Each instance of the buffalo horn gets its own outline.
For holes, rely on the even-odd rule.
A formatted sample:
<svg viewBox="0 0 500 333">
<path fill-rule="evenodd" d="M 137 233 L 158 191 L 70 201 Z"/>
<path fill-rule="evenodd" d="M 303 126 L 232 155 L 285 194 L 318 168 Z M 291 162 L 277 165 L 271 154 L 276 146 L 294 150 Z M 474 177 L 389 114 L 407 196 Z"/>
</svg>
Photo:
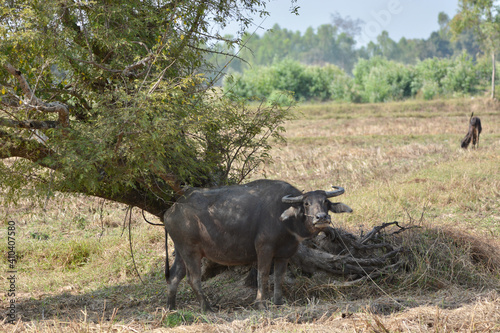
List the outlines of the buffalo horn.
<svg viewBox="0 0 500 333">
<path fill-rule="evenodd" d="M 343 187 L 337 186 L 332 186 L 332 188 L 337 189 L 334 191 L 325 191 L 325 193 L 328 198 L 338 196 L 344 193 L 345 191 Z"/>
<path fill-rule="evenodd" d="M 291 195 L 287 195 L 283 197 L 282 200 L 283 203 L 301 203 L 303 200 L 303 195 L 298 196 L 294 197 L 291 197 Z"/>
</svg>

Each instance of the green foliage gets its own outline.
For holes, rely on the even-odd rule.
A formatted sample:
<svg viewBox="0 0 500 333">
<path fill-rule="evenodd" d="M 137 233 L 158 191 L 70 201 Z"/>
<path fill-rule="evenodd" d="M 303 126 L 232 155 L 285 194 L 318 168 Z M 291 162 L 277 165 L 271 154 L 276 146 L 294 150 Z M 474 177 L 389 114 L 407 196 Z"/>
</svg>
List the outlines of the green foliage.
<svg viewBox="0 0 500 333">
<path fill-rule="evenodd" d="M 273 105 L 274 104 L 282 105 L 287 106 L 291 106 L 295 105 L 295 101 L 293 95 L 287 92 L 276 90 L 270 94 L 270 95 L 267 100 L 269 104 Z"/>
<path fill-rule="evenodd" d="M 478 69 L 470 58 L 464 53 L 460 56 L 453 60 L 449 59 L 441 59 L 435 58 L 431 59 L 427 59 L 417 64 L 415 68 L 417 74 L 416 79 L 413 83 L 413 90 L 421 90 L 425 99 L 431 99 L 436 96 L 443 95 L 458 95 L 471 94 L 475 92 L 479 81 Z"/>
<path fill-rule="evenodd" d="M 203 320 L 200 316 L 188 311 L 184 311 L 180 310 L 182 311 L 176 311 L 172 313 L 167 315 L 163 321 L 163 325 L 169 328 L 173 328 L 177 326 L 184 325 L 188 325 L 200 320 L 200 319 Z"/>
<path fill-rule="evenodd" d="M 378 57 L 375 57 L 368 60 L 361 59 L 356 66 L 354 70 L 354 79 L 361 96 L 363 102 L 382 102 L 394 100 L 399 100 L 413 96 L 414 92 L 410 86 L 414 78 L 413 68 Z"/>
<path fill-rule="evenodd" d="M 276 91 L 287 91 L 292 92 L 297 99 L 304 99 L 308 97 L 309 92 L 308 90 L 311 84 L 311 78 L 305 72 L 305 67 L 298 62 L 287 59 L 276 63 L 272 66 L 265 67 L 261 67 L 251 70 L 245 70 L 243 75 L 235 74 L 234 78 L 225 80 L 224 87 L 227 92 L 241 97 L 262 99 L 267 98 Z"/>
<path fill-rule="evenodd" d="M 500 36 L 499 28 L 500 24 L 500 19 L 499 14 L 500 6 L 496 1 L 488 0 L 459 0 L 458 5 L 459 9 L 457 14 L 450 23 L 451 28 L 454 34 L 456 35 L 469 28 L 473 29 L 477 35 L 482 45 L 483 50 L 489 52 L 494 51 L 498 48 L 497 43 Z"/>
<path fill-rule="evenodd" d="M 322 101 L 330 100 L 352 102 L 382 102 L 403 100 L 411 98 L 420 97 L 429 100 L 439 96 L 457 96 L 472 95 L 478 92 L 480 88 L 485 86 L 489 79 L 488 73 L 491 69 L 491 65 L 483 60 L 476 62 L 464 52 L 459 56 L 452 59 L 444 58 L 432 58 L 421 61 L 414 65 L 406 65 L 378 56 L 367 59 L 359 59 L 353 70 L 353 78 L 341 69 L 333 65 L 317 66 L 310 66 L 288 59 L 275 63 L 271 66 L 256 67 L 251 70 L 246 70 L 241 74 L 235 74 L 224 82 L 224 89 L 228 94 L 249 99 L 263 99 L 268 98 L 281 91 L 290 91 L 298 102 L 311 100 Z"/>
<path fill-rule="evenodd" d="M 443 80 L 443 88 L 446 93 L 451 94 L 470 94 L 474 92 L 479 81 L 472 60 L 464 53 L 453 62 L 453 65 L 448 68 L 448 72 L 446 76 Z"/>
<path fill-rule="evenodd" d="M 271 82 L 278 90 L 285 91 L 291 91 L 300 99 L 304 98 L 305 99 L 309 97 L 309 93 L 312 85 L 312 77 L 305 72 L 305 67 L 298 62 L 287 59 L 276 63 L 271 67 L 270 74 L 272 79 Z"/>
<path fill-rule="evenodd" d="M 439 30 L 432 32 L 428 39 L 410 39 L 402 38 L 397 42 L 391 39 L 386 31 L 381 32 L 376 41 L 358 49 L 354 48 L 355 43 L 352 37 L 338 31 L 337 27 L 327 24 L 321 26 L 316 29 L 308 28 L 304 34 L 287 30 L 276 25 L 262 36 L 248 34 L 244 35 L 245 48 L 239 51 L 238 55 L 250 63 L 250 68 L 238 60 L 232 62 L 230 66 L 235 71 L 234 80 L 224 82 L 224 88 L 228 93 L 247 98 L 268 98 L 275 90 L 292 92 L 296 100 L 327 100 L 361 102 L 376 102 L 407 99 L 418 96 L 428 100 L 438 96 L 448 96 L 474 94 L 489 80 L 485 72 L 485 64 L 480 69 L 476 64 L 476 57 L 481 55 L 479 44 L 483 32 L 464 25 L 459 32 L 452 34 L 454 24 L 460 22 L 459 15 L 451 20 L 444 12 L 438 15 Z"/>
<path fill-rule="evenodd" d="M 447 75 L 449 67 L 454 63 L 449 59 L 443 59 L 434 58 L 430 59 L 427 59 L 418 63 L 415 67 L 416 75 L 416 79 L 413 83 L 413 90 L 422 90 L 425 100 L 431 99 L 436 96 L 442 95 L 444 92 L 443 87 L 444 83 L 443 81 Z"/>
<path fill-rule="evenodd" d="M 475 66 L 480 84 L 491 83 L 492 73 L 493 66 L 492 65 L 491 56 L 485 55 L 483 56 L 478 58 L 476 63 Z M 500 75 L 497 70 L 496 72 L 495 70 L 495 81 L 497 84 L 500 79 Z"/>
<path fill-rule="evenodd" d="M 333 65 L 329 65 L 321 67 L 317 66 L 307 66 L 293 60 L 286 59 L 275 63 L 271 66 L 258 67 L 251 70 L 246 70 L 241 74 L 235 74 L 224 81 L 224 90 L 230 95 L 251 99 L 255 98 L 260 99 L 274 99 L 274 95 L 278 92 L 290 92 L 296 100 L 300 101 L 313 99 L 322 101 L 330 99 L 333 97 L 340 100 L 348 100 L 351 88 L 350 79 L 344 71 Z"/>
<path fill-rule="evenodd" d="M 326 65 L 321 67 L 317 66 L 310 66 L 306 67 L 306 72 L 311 78 L 311 85 L 309 89 L 309 99 L 316 99 L 322 101 L 331 99 L 343 101 L 349 100 L 350 88 L 352 87 L 351 82 L 351 78 L 340 68 L 334 65 Z"/>
<path fill-rule="evenodd" d="M 439 84 L 435 81 L 424 80 L 421 85 L 421 89 L 420 89 L 424 99 L 426 100 L 430 100 L 440 95 L 439 94 L 440 89 Z"/>
<path fill-rule="evenodd" d="M 352 78 L 344 72 L 339 69 L 334 69 L 333 79 L 330 83 L 329 89 L 330 95 L 330 99 L 337 101 L 342 101 L 346 102 L 350 101 L 357 102 L 357 96 L 354 90 L 354 84 Z"/>
<path fill-rule="evenodd" d="M 494 63 L 495 59 L 495 55 L 498 51 L 498 46 L 500 42 L 500 6 L 497 1 L 489 0 L 459 0 L 458 5 L 459 9 L 457 14 L 450 23 L 451 28 L 455 36 L 467 29 L 471 29 L 477 35 L 482 51 L 492 56 Z M 492 75 L 490 76 L 491 88 L 491 98 L 495 98 L 495 80 L 496 74 L 492 66 Z"/>
</svg>

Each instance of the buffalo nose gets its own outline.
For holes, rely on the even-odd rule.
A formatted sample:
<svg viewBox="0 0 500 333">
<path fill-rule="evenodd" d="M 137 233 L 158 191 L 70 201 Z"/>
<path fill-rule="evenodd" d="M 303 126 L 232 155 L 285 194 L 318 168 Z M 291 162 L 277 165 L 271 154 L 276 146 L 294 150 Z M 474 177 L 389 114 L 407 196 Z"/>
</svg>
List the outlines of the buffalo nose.
<svg viewBox="0 0 500 333">
<path fill-rule="evenodd" d="M 315 220 L 318 221 L 330 220 L 330 216 L 326 213 L 323 212 L 316 214 L 316 216 Z"/>
</svg>

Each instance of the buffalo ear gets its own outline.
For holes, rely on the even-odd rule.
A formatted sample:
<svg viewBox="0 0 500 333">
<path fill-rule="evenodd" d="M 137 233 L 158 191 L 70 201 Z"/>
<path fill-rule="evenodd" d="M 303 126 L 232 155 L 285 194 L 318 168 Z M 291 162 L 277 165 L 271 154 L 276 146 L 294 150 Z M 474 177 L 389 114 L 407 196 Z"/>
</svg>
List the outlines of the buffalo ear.
<svg viewBox="0 0 500 333">
<path fill-rule="evenodd" d="M 336 203 L 330 202 L 329 206 L 329 210 L 333 212 L 334 213 L 352 213 L 353 211 L 351 208 L 343 203 L 338 202 Z"/>
<path fill-rule="evenodd" d="M 300 212 L 300 208 L 295 207 L 291 206 L 293 207 L 290 207 L 283 212 L 280 217 L 280 221 L 284 222 L 285 221 L 292 217 L 294 218 L 298 216 Z"/>
</svg>

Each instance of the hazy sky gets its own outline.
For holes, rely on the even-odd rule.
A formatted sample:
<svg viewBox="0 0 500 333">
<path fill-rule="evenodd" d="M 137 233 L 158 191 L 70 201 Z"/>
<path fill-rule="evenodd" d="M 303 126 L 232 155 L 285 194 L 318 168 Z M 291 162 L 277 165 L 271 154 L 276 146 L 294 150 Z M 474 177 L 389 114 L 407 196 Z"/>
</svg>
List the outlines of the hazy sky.
<svg viewBox="0 0 500 333">
<path fill-rule="evenodd" d="M 428 38 L 432 32 L 440 29 L 437 21 L 439 12 L 445 12 L 451 18 L 456 14 L 458 0 L 298 0 L 296 6 L 300 7 L 298 16 L 290 12 L 291 0 L 270 0 L 266 8 L 270 15 L 262 24 L 263 19 L 258 17 L 254 19 L 254 23 L 263 27 L 256 32 L 260 35 L 277 23 L 282 28 L 303 33 L 308 27 L 318 28 L 321 24 L 332 24 L 331 14 L 337 12 L 343 17 L 350 16 L 351 19 L 360 19 L 365 22 L 362 27 L 362 35 L 358 39 L 358 46 L 365 45 L 368 41 L 373 40 L 384 30 L 389 31 L 389 37 L 398 42 L 401 37 L 412 38 Z M 224 32 L 235 34 L 238 26 L 232 26 Z"/>
</svg>

